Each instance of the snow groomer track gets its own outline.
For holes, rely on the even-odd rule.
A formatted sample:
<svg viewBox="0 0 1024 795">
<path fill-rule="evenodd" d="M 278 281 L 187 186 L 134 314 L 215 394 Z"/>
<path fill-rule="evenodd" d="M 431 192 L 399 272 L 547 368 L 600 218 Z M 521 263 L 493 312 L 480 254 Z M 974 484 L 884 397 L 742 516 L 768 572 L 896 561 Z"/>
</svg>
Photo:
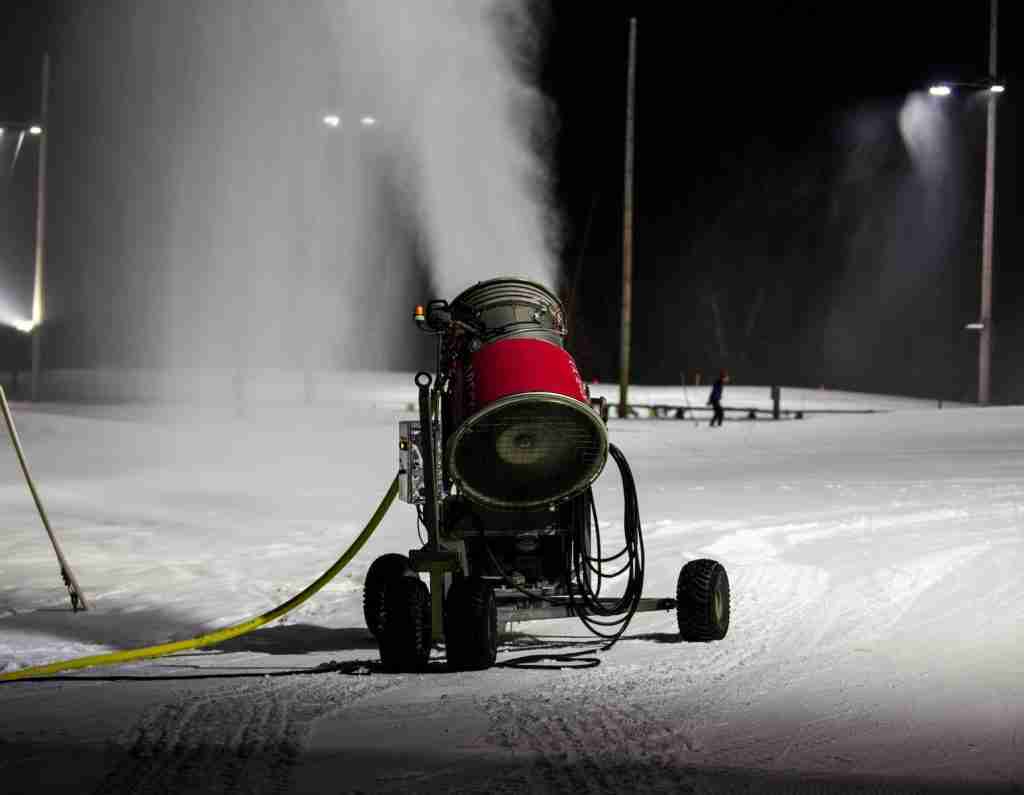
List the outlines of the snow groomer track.
<svg viewBox="0 0 1024 795">
<path fill-rule="evenodd" d="M 812 417 L 802 422 L 727 423 L 722 430 L 659 420 L 610 421 L 609 438 L 628 455 L 636 476 L 647 555 L 645 593 L 672 592 L 679 560 L 713 556 L 729 566 L 734 613 L 728 638 L 716 644 L 679 644 L 673 612 L 638 614 L 624 638 L 592 668 L 503 667 L 502 663 L 588 648 L 593 639 L 571 620 L 514 625 L 502 636 L 496 668 L 450 676 L 438 650 L 424 674 L 385 674 L 361 613 L 361 581 L 371 559 L 407 541 L 408 518 L 392 510 L 363 550 L 335 582 L 280 623 L 209 650 L 38 682 L 12 682 L 0 688 L 0 754 L 5 792 L 448 792 L 1015 792 L 1024 786 L 1024 462 L 1024 409 L 936 410 L 933 405 L 784 390 L 784 398 L 893 409 L 884 415 Z M 11 451 L 0 464 L 0 665 L 4 670 L 188 637 L 277 605 L 323 571 L 362 528 L 394 471 L 394 422 L 409 399 L 406 374 L 372 379 L 375 407 L 356 399 L 304 412 L 255 406 L 242 421 L 212 412 L 148 418 L 139 411 L 13 406 L 20 433 L 53 524 L 93 604 L 74 616 Z M 616 474 L 610 471 L 595 483 L 607 535 L 621 534 L 622 508 Z"/>
</svg>

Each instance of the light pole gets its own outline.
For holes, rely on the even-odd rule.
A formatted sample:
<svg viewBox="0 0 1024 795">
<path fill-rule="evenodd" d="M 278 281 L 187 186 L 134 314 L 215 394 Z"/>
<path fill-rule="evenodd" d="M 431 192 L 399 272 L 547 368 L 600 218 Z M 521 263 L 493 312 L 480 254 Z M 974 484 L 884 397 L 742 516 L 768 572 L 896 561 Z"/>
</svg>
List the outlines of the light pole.
<svg viewBox="0 0 1024 795">
<path fill-rule="evenodd" d="M 38 163 L 35 266 L 32 314 L 31 395 L 32 402 L 38 401 L 39 395 L 40 357 L 42 328 L 45 308 L 44 295 L 44 277 L 46 210 L 47 147 L 48 129 L 48 106 L 50 63 L 48 54 L 44 54 L 43 59 L 41 98 L 41 127 L 37 125 L 29 130 L 40 138 Z"/>
<path fill-rule="evenodd" d="M 991 0 L 989 40 L 989 81 L 983 84 L 973 83 L 951 83 L 935 85 L 928 90 L 931 95 L 941 97 L 950 96 L 953 86 L 964 86 L 987 89 L 987 119 L 982 251 L 981 301 L 979 322 L 967 325 L 969 329 L 979 331 L 978 389 L 978 403 L 986 406 L 991 400 L 991 358 L 993 338 L 992 305 L 993 279 L 993 252 L 995 209 L 995 175 L 997 100 L 999 95 L 1005 91 L 1005 86 L 997 79 L 998 0 Z"/>
<path fill-rule="evenodd" d="M 9 133 L 17 134 L 18 140 L 16 147 L 13 166 L 17 160 L 18 154 L 26 137 L 41 138 L 43 133 L 43 128 L 34 122 L 14 121 L 5 120 L 0 122 L 0 142 Z M 12 317 L 5 317 L 2 322 L 26 334 L 31 334 L 35 324 L 31 311 L 28 316 L 17 314 Z M 37 239 L 38 237 L 38 217 L 36 227 Z M 38 238 L 34 244 L 38 247 Z"/>
<path fill-rule="evenodd" d="M 49 74 L 50 66 L 48 54 L 44 54 L 42 70 L 41 115 L 39 122 L 0 122 L 0 135 L 8 131 L 18 130 L 23 138 L 26 133 L 39 139 L 39 149 L 36 200 L 34 277 L 31 319 L 14 325 L 31 336 L 31 386 L 30 397 L 32 401 L 38 400 L 39 388 L 41 334 L 45 308 L 43 283 L 45 255 L 47 158 Z"/>
</svg>

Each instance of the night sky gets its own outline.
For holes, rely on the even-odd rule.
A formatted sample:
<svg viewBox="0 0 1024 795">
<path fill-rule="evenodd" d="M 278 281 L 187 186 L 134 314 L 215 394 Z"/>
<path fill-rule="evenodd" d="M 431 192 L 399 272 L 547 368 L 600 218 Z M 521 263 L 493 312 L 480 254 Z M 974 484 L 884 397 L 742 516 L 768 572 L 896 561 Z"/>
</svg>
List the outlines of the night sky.
<svg viewBox="0 0 1024 795">
<path fill-rule="evenodd" d="M 918 185 L 897 121 L 906 96 L 939 78 L 969 80 L 983 77 L 987 69 L 988 3 L 962 3 L 960 14 L 942 19 L 931 3 L 773 3 L 740 4 L 601 4 L 556 4 L 544 81 L 562 116 L 556 159 L 561 197 L 569 223 L 563 260 L 567 273 L 581 269 L 575 346 L 580 359 L 607 380 L 617 377 L 618 291 L 611 287 L 621 271 L 623 123 L 627 17 L 635 13 L 639 25 L 637 113 L 635 367 L 639 379 L 676 384 L 682 371 L 730 369 L 736 380 L 749 383 L 779 382 L 960 398 L 972 398 L 976 389 L 976 339 L 961 328 L 979 312 L 985 110 L 963 97 L 945 107 L 953 122 L 947 172 L 934 200 Z M 1003 400 L 1024 399 L 1016 365 L 1024 341 L 1016 309 L 1021 289 L 1019 204 L 1018 103 L 1009 92 L 1000 103 L 998 156 L 995 391 Z M 1001 72 L 1012 85 L 1021 68 L 1010 34 L 1021 29 L 1020 4 L 1001 4 Z M 717 336 L 713 304 L 717 304 L 724 341 Z"/>
<path fill-rule="evenodd" d="M 544 10 L 546 37 L 537 77 L 555 112 L 553 134 L 539 143 L 550 159 L 562 221 L 561 287 L 574 308 L 570 344 L 586 378 L 617 379 L 622 235 L 624 109 L 628 18 L 636 15 L 639 27 L 635 204 L 636 218 L 633 379 L 641 383 L 678 383 L 682 372 L 706 374 L 727 366 L 737 383 L 778 383 L 910 394 L 948 399 L 974 399 L 978 340 L 962 326 L 978 318 L 985 118 L 983 103 L 966 91 L 942 102 L 943 145 L 925 174 L 900 129 L 900 115 L 910 94 L 937 80 L 982 80 L 987 70 L 988 2 L 961 2 L 956 16 L 928 2 L 763 2 L 743 4 L 583 3 L 564 0 Z M 1024 284 L 1024 243 L 1018 217 L 1022 170 L 1018 154 L 1021 62 L 1011 43 L 1021 29 L 1021 4 L 1003 1 L 1000 11 L 1000 72 L 1009 85 L 999 104 L 997 187 L 994 397 L 1000 402 L 1024 400 L 1024 377 L 1017 373 L 1024 332 L 1016 307 Z M 29 118 L 37 106 L 41 51 L 49 47 L 55 61 L 54 104 L 69 101 L 61 92 L 60 49 L 77 2 L 7 0 L 0 30 L 0 119 Z M 31 295 L 32 151 L 12 174 L 4 164 L 0 246 L 6 283 L 20 296 Z M 98 267 L 57 213 L 50 213 L 51 271 Z M 74 178 L 84 168 L 79 154 L 54 150 L 52 167 L 53 207 L 88 189 Z M 5 369 L 16 355 L 8 339 Z"/>
</svg>

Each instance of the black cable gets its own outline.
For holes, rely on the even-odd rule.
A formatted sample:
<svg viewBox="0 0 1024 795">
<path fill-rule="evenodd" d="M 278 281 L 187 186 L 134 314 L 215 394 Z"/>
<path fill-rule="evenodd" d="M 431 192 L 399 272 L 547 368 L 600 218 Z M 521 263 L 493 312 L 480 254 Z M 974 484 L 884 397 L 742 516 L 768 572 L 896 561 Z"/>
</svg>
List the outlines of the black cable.
<svg viewBox="0 0 1024 795">
<path fill-rule="evenodd" d="M 417 533 L 420 543 L 425 546 L 427 542 L 423 535 L 423 516 L 422 507 L 418 504 L 415 506 L 417 515 L 417 521 L 416 523 Z"/>
<path fill-rule="evenodd" d="M 531 655 L 525 655 L 508 660 L 496 663 L 496 667 L 539 670 L 560 670 L 568 668 L 575 669 L 591 668 L 600 665 L 600 659 L 591 655 L 594 651 L 588 648 L 574 652 L 560 653 L 543 653 Z M 546 661 L 554 664 L 541 664 Z"/>
<path fill-rule="evenodd" d="M 637 609 L 642 596 L 645 562 L 645 556 L 635 482 L 629 465 L 621 451 L 615 445 L 609 445 L 609 452 L 618 466 L 623 486 L 624 512 L 623 528 L 625 543 L 624 551 L 608 558 L 592 557 L 586 554 L 582 534 L 588 530 L 585 522 L 577 530 L 577 537 L 572 539 L 571 567 L 580 596 L 580 608 L 575 610 L 582 622 L 592 633 L 609 641 L 603 649 L 609 649 L 624 633 Z M 617 559 L 623 555 L 627 555 L 627 564 L 615 574 L 626 574 L 628 579 L 622 596 L 609 606 L 600 602 L 586 577 L 580 575 L 585 566 L 589 568 L 596 562 L 599 569 L 599 588 L 601 580 L 609 578 L 600 568 L 601 564 Z M 574 589 L 570 589 L 570 605 L 576 608 Z M 595 524 L 595 534 L 599 536 L 599 527 Z M 610 632 L 604 630 L 614 627 L 618 629 Z"/>
<path fill-rule="evenodd" d="M 582 500 L 584 512 L 582 517 L 574 514 L 566 560 L 568 583 L 569 606 L 591 633 L 607 641 L 602 650 L 610 649 L 627 629 L 639 605 L 643 589 L 645 557 L 635 482 L 626 458 L 617 447 L 609 444 L 609 452 L 618 466 L 623 485 L 625 546 L 623 550 L 607 558 L 601 556 L 600 530 L 592 494 L 589 488 Z M 508 577 L 486 541 L 483 524 L 478 519 L 477 526 L 482 544 L 494 568 L 505 585 L 534 600 L 557 604 L 564 602 L 533 593 L 513 583 Z M 608 607 L 600 602 L 598 595 L 604 580 L 612 579 L 623 574 L 628 576 L 623 595 Z M 592 516 L 597 556 L 587 555 L 585 536 L 591 529 L 587 515 Z M 616 560 L 627 556 L 626 565 L 611 574 L 604 572 L 601 564 Z M 586 569 L 597 575 L 596 591 L 587 577 L 582 574 Z M 542 659 L 557 659 L 554 655 Z M 529 659 L 530 664 L 540 660 Z"/>
</svg>

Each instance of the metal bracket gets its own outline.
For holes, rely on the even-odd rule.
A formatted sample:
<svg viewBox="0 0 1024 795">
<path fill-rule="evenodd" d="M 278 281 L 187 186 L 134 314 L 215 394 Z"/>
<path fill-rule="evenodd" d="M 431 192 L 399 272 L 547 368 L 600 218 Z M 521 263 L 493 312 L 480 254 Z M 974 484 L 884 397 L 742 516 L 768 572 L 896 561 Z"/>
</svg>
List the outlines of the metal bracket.
<svg viewBox="0 0 1024 795">
<path fill-rule="evenodd" d="M 455 551 L 443 548 L 434 548 L 429 545 L 409 551 L 409 560 L 414 571 L 421 572 L 439 571 L 446 572 L 454 572 L 462 570 L 461 562 L 458 555 Z"/>
</svg>

